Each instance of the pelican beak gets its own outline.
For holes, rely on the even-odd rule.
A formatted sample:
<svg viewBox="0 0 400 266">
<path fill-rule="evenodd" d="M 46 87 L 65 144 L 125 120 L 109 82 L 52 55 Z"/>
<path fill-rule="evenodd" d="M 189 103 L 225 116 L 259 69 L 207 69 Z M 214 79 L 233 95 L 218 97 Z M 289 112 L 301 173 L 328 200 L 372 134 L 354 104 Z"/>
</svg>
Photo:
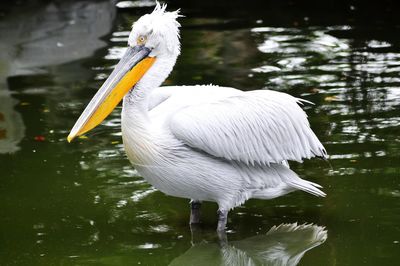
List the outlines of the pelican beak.
<svg viewBox="0 0 400 266">
<path fill-rule="evenodd" d="M 111 74 L 94 96 L 85 109 L 75 124 L 67 138 L 68 142 L 71 142 L 74 138 L 87 132 L 95 127 L 103 121 L 112 111 L 118 104 L 124 96 L 143 76 L 155 61 L 155 57 L 148 57 L 151 50 L 144 46 L 137 46 L 133 47 L 129 47 Z"/>
</svg>

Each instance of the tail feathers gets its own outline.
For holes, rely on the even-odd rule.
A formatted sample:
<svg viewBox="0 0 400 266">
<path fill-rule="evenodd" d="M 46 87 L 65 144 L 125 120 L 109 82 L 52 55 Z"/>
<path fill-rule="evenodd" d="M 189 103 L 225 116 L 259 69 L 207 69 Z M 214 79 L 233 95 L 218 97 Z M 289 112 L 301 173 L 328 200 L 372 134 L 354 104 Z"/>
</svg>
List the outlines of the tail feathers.
<svg viewBox="0 0 400 266">
<path fill-rule="evenodd" d="M 320 197 L 324 197 L 327 195 L 322 191 L 320 190 L 321 186 L 318 184 L 305 180 L 301 179 L 296 173 L 283 164 L 279 164 L 271 163 L 269 167 L 261 168 L 262 172 L 255 173 L 250 177 L 254 179 L 250 181 L 257 185 L 258 184 L 264 184 L 264 187 L 253 187 L 251 198 L 270 199 L 275 198 L 289 193 L 296 190 L 301 190 L 316 196 Z"/>
<path fill-rule="evenodd" d="M 282 165 L 274 164 L 275 165 L 271 165 L 271 168 L 275 169 L 276 173 L 280 176 L 281 180 L 288 186 L 294 189 L 296 189 L 304 191 L 316 196 L 323 197 L 327 195 L 322 191 L 318 188 L 323 188 L 318 184 L 314 183 L 300 178 L 295 172 L 288 168 Z"/>
<path fill-rule="evenodd" d="M 288 180 L 286 181 L 288 185 L 300 190 L 302 190 L 316 196 L 323 197 L 327 196 L 326 195 L 326 193 L 325 193 L 318 188 L 322 188 L 320 185 L 309 181 L 298 178 L 299 179 L 292 180 Z"/>
</svg>

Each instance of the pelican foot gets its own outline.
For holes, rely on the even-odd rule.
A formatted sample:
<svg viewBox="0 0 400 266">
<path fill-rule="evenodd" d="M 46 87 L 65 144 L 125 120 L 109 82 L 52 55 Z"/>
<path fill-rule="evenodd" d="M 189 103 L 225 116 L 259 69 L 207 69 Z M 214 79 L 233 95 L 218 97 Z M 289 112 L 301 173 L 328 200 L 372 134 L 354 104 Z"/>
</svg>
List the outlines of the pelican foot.
<svg viewBox="0 0 400 266">
<path fill-rule="evenodd" d="M 196 201 L 192 200 L 190 203 L 191 207 L 190 220 L 190 224 L 196 224 L 200 223 L 200 215 L 201 203 L 200 201 Z"/>
</svg>

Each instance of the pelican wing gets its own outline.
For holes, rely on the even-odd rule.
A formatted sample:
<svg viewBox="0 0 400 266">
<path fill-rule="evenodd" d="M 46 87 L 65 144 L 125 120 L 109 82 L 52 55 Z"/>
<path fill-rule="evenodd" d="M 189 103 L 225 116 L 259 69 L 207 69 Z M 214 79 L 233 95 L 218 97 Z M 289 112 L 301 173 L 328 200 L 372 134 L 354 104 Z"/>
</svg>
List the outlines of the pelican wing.
<svg viewBox="0 0 400 266">
<path fill-rule="evenodd" d="M 244 93 L 207 103 L 191 105 L 181 109 L 172 116 L 170 122 L 170 129 L 177 138 L 191 147 L 202 150 L 217 157 L 243 162 L 247 164 L 257 164 L 268 165 L 272 163 L 280 163 L 285 160 L 302 161 L 303 158 L 309 158 L 317 156 L 326 157 L 326 151 L 310 127 L 306 114 L 299 106 L 303 100 L 291 96 L 287 94 L 268 90 L 258 90 Z"/>
</svg>

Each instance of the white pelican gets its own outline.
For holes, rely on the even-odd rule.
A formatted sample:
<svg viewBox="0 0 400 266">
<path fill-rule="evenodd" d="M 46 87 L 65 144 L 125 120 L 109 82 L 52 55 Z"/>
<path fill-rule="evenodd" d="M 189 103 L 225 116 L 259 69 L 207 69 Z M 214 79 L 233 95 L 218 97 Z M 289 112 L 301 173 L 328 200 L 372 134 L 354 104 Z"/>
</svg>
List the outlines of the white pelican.
<svg viewBox="0 0 400 266">
<path fill-rule="evenodd" d="M 251 198 L 264 199 L 272 199 L 296 190 L 302 190 L 317 196 L 325 196 L 319 185 L 299 178 L 288 166 L 287 160 L 302 161 L 302 158 L 327 157 L 325 149 L 311 129 L 305 113 L 299 106 L 302 100 L 283 93 L 267 90 L 260 90 L 245 92 L 233 88 L 213 86 L 180 86 L 160 87 L 173 68 L 180 51 L 178 12 L 167 12 L 165 7 L 158 4 L 152 13 L 144 15 L 134 23 L 129 37 L 127 50 L 108 78 L 95 95 L 79 118 L 68 136 L 68 141 L 90 130 L 102 122 L 123 98 L 122 119 L 122 137 L 128 158 L 140 174 L 154 187 L 168 195 L 191 199 L 191 212 L 190 223 L 198 223 L 201 201 L 217 202 L 219 216 L 217 230 L 221 232 L 225 229 L 228 211 Z"/>
</svg>

